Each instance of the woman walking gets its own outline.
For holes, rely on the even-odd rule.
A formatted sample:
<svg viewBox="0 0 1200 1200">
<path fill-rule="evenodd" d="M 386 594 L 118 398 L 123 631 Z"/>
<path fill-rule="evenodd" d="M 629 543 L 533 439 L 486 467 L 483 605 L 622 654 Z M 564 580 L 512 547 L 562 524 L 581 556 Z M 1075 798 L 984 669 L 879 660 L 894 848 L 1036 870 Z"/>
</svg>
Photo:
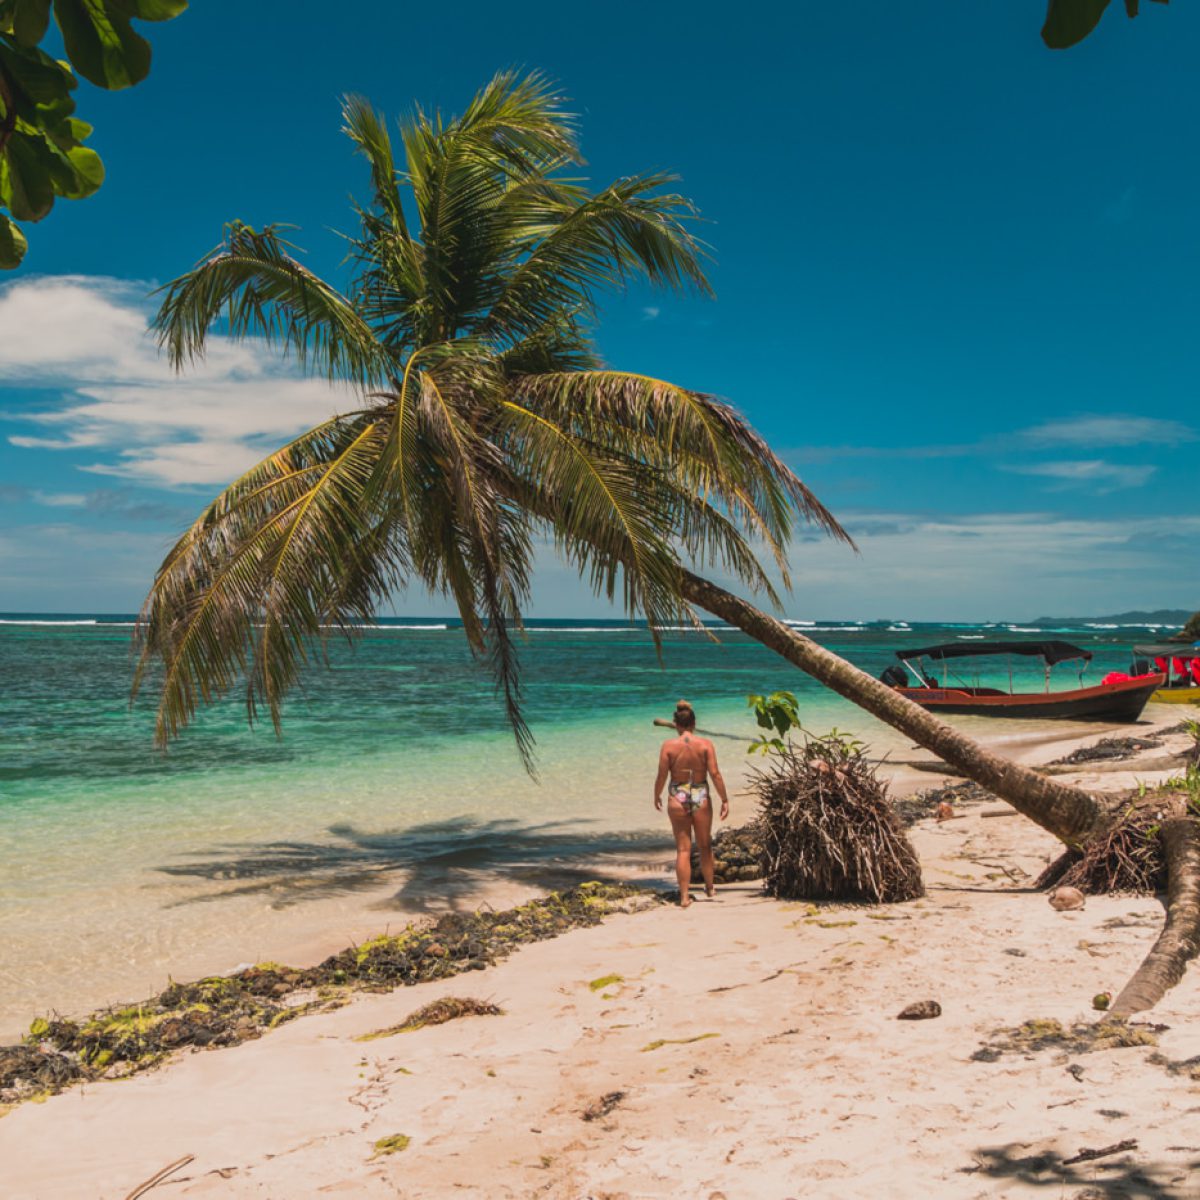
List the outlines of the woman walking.
<svg viewBox="0 0 1200 1200">
<path fill-rule="evenodd" d="M 699 853 L 706 894 L 711 899 L 714 894 L 714 866 L 711 839 L 713 811 L 709 790 L 710 779 L 721 799 L 720 820 L 728 819 L 729 800 L 712 741 L 695 734 L 696 717 L 692 707 L 686 700 L 680 700 L 673 715 L 676 737 L 667 740 L 661 748 L 657 775 L 653 793 L 655 809 L 662 811 L 662 786 L 669 781 L 667 810 L 676 842 L 676 868 L 679 886 L 681 908 L 690 907 L 691 849 L 693 832 Z"/>
</svg>

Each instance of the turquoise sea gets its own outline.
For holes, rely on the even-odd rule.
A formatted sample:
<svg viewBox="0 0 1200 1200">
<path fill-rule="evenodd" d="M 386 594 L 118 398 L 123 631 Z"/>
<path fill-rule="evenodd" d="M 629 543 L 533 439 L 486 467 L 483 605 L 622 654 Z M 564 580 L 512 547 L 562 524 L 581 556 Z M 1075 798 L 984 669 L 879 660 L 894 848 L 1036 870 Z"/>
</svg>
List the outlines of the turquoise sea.
<svg viewBox="0 0 1200 1200">
<path fill-rule="evenodd" d="M 852 729 L 881 754 L 904 757 L 905 741 L 735 631 L 673 632 L 659 664 L 648 632 L 618 621 L 532 621 L 523 656 L 529 719 L 538 740 L 539 782 L 524 775 L 487 675 L 474 663 L 455 620 L 395 620 L 365 631 L 353 648 L 332 642 L 330 669 L 314 669 L 287 708 L 282 740 L 266 725 L 250 730 L 238 696 L 209 711 L 164 755 L 152 746 L 152 698 L 129 709 L 131 616 L 6 614 L 0 622 L 0 1034 L 11 1035 L 37 1012 L 70 1011 L 151 993 L 171 974 L 182 978 L 265 958 L 312 958 L 424 909 L 494 902 L 604 871 L 660 875 L 669 855 L 664 821 L 649 802 L 658 744 L 664 733 L 651 724 L 684 696 L 696 706 L 701 727 L 724 735 L 715 741 L 735 789 L 746 771 L 747 693 L 788 688 L 798 693 L 808 729 Z M 877 676 L 900 646 L 992 636 L 1040 636 L 1015 625 L 868 625 L 835 621 L 802 623 L 804 630 Z M 1127 665 L 1129 644 L 1154 630 L 1087 627 L 1058 632 L 1095 652 L 1088 680 Z M 1019 739 L 1029 728 L 975 721 L 992 733 Z M 749 816 L 748 802 L 735 795 L 734 821 Z M 1072 686 L 1071 668 L 1059 668 L 1059 687 Z M 1040 687 L 1040 668 L 1025 680 Z"/>
</svg>

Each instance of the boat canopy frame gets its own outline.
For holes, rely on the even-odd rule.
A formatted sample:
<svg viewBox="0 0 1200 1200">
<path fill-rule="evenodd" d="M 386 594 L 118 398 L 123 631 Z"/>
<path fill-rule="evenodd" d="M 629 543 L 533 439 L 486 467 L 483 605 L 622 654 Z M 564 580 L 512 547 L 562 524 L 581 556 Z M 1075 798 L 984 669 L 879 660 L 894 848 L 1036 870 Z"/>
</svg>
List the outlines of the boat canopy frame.
<svg viewBox="0 0 1200 1200">
<path fill-rule="evenodd" d="M 896 657 L 903 662 L 926 657 L 937 660 L 1007 654 L 1042 658 L 1047 666 L 1053 666 L 1061 662 L 1079 659 L 1089 662 L 1093 656 L 1092 652 L 1061 640 L 1045 640 L 1041 641 L 974 642 L 968 645 L 958 642 L 911 650 L 896 651 Z"/>
<path fill-rule="evenodd" d="M 1200 658 L 1200 646 L 1187 643 L 1165 643 L 1133 645 L 1133 654 L 1150 658 L 1180 658 L 1190 660 Z"/>
</svg>

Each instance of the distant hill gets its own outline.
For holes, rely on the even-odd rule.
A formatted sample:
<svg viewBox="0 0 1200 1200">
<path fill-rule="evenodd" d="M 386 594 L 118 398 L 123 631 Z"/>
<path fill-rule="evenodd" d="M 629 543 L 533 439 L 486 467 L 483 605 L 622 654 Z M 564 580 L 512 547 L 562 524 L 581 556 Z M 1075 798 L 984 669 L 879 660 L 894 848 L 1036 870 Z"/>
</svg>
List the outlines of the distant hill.
<svg viewBox="0 0 1200 1200">
<path fill-rule="evenodd" d="M 1098 616 L 1076 617 L 1040 617 L 1029 623 L 1040 626 L 1076 625 L 1080 624 L 1155 625 L 1166 625 L 1181 627 L 1188 621 L 1192 613 L 1186 610 L 1157 610 L 1151 611 L 1135 610 L 1117 614 Z"/>
</svg>

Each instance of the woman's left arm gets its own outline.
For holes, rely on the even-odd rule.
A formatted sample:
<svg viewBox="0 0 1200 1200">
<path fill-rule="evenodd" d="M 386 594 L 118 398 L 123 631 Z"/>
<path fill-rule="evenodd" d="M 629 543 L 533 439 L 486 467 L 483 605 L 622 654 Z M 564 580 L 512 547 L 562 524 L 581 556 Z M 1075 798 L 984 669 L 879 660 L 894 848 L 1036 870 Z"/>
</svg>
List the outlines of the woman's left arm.
<svg viewBox="0 0 1200 1200">
<path fill-rule="evenodd" d="M 720 819 L 724 820 L 728 818 L 729 812 L 729 801 L 726 786 L 718 764 L 715 748 L 712 743 L 708 742 L 706 748 L 709 764 L 709 774 L 716 788 L 721 800 Z"/>
</svg>

